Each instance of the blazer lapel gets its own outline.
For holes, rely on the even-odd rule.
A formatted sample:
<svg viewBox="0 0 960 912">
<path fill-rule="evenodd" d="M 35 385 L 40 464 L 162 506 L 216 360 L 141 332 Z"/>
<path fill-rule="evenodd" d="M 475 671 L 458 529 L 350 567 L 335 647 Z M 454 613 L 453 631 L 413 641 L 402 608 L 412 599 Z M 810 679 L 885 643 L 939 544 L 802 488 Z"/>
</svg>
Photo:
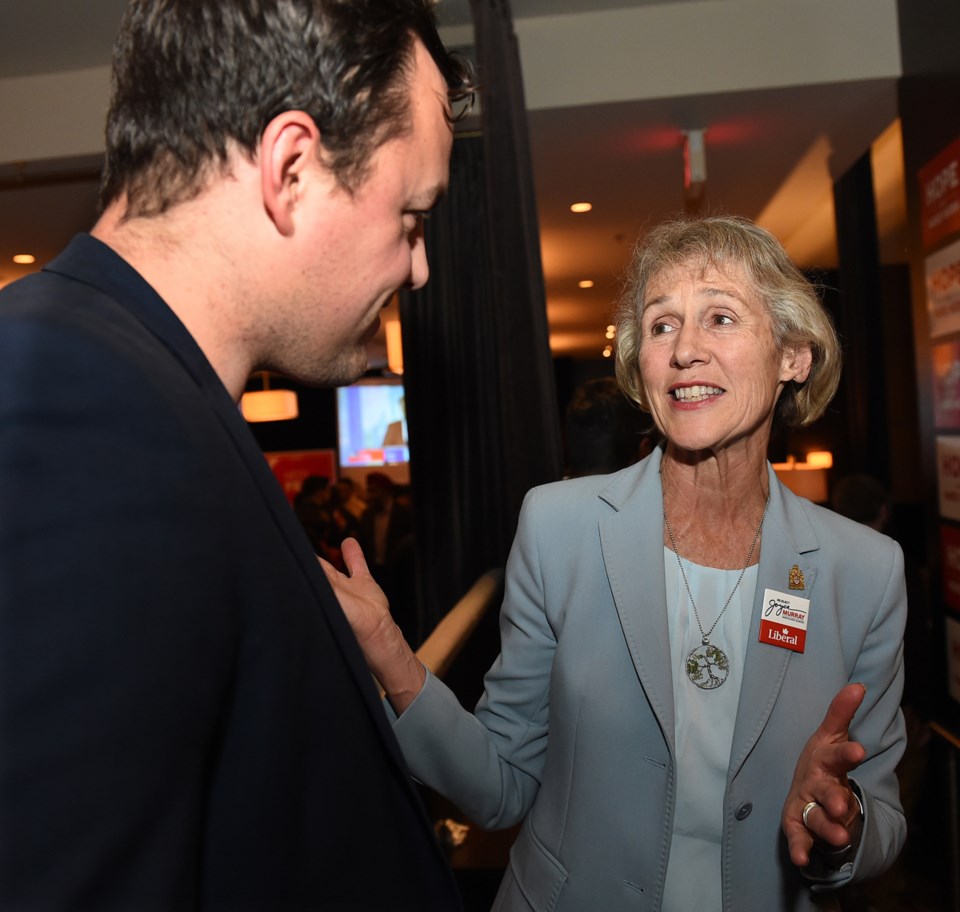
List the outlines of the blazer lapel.
<svg viewBox="0 0 960 912">
<path fill-rule="evenodd" d="M 663 509 L 659 470 L 661 451 L 657 449 L 634 471 L 619 474 L 599 496 L 614 509 L 611 515 L 600 523 L 601 546 L 607 575 L 624 635 L 638 678 L 669 745 L 673 751 L 675 722 L 673 685 L 669 651 L 669 633 L 665 606 L 665 586 L 661 524 L 650 520 L 661 517 Z"/>
<path fill-rule="evenodd" d="M 758 639 L 766 589 L 787 592 L 809 599 L 817 575 L 816 555 L 819 545 L 809 520 L 793 494 L 780 484 L 772 468 L 768 467 L 771 497 L 762 532 L 761 556 L 739 703 L 732 744 L 728 781 L 736 775 L 765 728 L 778 697 L 790 662 L 794 654 L 791 650 L 761 643 Z M 791 572 L 795 566 L 800 572 L 799 579 L 794 573 L 794 587 L 802 579 L 803 589 L 790 589 Z"/>
</svg>

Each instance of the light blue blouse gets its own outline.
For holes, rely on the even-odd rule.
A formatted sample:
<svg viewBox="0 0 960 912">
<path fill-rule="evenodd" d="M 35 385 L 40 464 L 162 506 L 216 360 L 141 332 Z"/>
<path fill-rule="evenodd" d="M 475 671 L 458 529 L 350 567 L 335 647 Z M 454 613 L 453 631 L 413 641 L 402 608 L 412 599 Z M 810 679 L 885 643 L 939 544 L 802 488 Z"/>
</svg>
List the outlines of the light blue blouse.
<svg viewBox="0 0 960 912">
<path fill-rule="evenodd" d="M 721 686 L 707 691 L 698 687 L 686 676 L 686 659 L 690 652 L 702 644 L 702 636 L 673 551 L 664 547 L 664 562 L 671 661 L 674 687 L 677 797 L 672 840 L 664 893 L 662 912 L 721 912 L 721 865 L 720 850 L 723 822 L 722 807 L 758 572 L 758 563 L 747 569 L 732 599 L 710 636 L 710 643 L 722 649 L 730 661 L 729 675 Z M 709 631 L 740 575 L 740 570 L 722 570 L 698 565 L 683 559 L 683 566 L 705 631 Z"/>
</svg>

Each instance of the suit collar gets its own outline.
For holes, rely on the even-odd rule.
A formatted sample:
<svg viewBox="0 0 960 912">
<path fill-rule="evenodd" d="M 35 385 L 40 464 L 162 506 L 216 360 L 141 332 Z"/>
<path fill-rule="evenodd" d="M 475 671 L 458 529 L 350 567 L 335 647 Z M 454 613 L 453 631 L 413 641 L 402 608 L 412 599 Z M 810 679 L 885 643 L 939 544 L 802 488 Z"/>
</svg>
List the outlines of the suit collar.
<svg viewBox="0 0 960 912">
<path fill-rule="evenodd" d="M 662 452 L 658 447 L 646 460 L 611 477 L 609 484 L 597 494 L 611 509 L 611 514 L 599 523 L 603 558 L 622 629 L 637 675 L 667 741 L 673 750 L 675 721 L 673 683 L 669 655 L 669 631 L 666 613 L 662 534 L 663 496 L 659 473 Z M 817 574 L 819 542 L 804 504 L 779 482 L 771 466 L 767 465 L 771 497 L 762 529 L 761 554 L 740 698 L 731 751 L 730 776 L 735 775 L 766 726 L 781 689 L 793 652 L 757 642 L 765 589 L 788 591 L 790 571 L 796 565 L 804 580 L 804 589 L 794 594 L 809 599 Z"/>
<path fill-rule="evenodd" d="M 639 680 L 667 741 L 673 751 L 675 722 L 673 683 L 669 652 L 669 631 L 666 612 L 661 523 L 663 500 L 659 473 L 661 450 L 657 447 L 651 455 L 635 466 L 616 474 L 598 496 L 613 510 L 600 524 L 602 554 L 623 633 Z"/>
<path fill-rule="evenodd" d="M 200 348 L 185 326 L 150 284 L 125 260 L 108 245 L 88 234 L 78 234 L 60 254 L 45 267 L 44 271 L 59 274 L 88 285 L 105 294 L 147 328 L 172 354 L 209 397 L 213 397 L 221 407 L 232 400 Z"/>
<path fill-rule="evenodd" d="M 749 631 L 743 679 L 731 750 L 729 779 L 735 776 L 760 737 L 778 700 L 787 671 L 798 654 L 786 649 L 759 642 L 759 632 L 764 604 L 764 592 L 769 589 L 811 599 L 819 564 L 819 543 L 804 503 L 779 482 L 772 468 L 767 466 L 771 496 L 764 524 L 757 584 Z M 791 589 L 791 570 L 798 569 L 803 589 Z"/>
<path fill-rule="evenodd" d="M 161 342 L 197 384 L 198 390 L 212 408 L 215 417 L 229 436 L 258 488 L 280 531 L 297 557 L 327 621 L 327 625 L 368 705 L 375 727 L 380 731 L 389 753 L 402 770 L 407 771 L 397 743 L 390 730 L 371 676 L 341 609 L 315 557 L 311 553 L 305 534 L 239 410 L 202 351 L 181 321 L 149 283 L 128 263 L 107 245 L 90 235 L 80 234 L 44 269 L 91 286 L 106 295 L 138 321 Z"/>
</svg>

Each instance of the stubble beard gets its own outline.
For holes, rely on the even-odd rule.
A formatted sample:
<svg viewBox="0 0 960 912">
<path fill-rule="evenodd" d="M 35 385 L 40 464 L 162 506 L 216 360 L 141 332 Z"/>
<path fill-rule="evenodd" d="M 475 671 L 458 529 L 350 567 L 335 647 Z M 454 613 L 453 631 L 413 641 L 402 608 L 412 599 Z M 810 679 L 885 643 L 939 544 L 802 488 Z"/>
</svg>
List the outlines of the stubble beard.
<svg viewBox="0 0 960 912">
<path fill-rule="evenodd" d="M 328 358 L 315 361 L 304 369 L 298 379 L 309 386 L 325 388 L 333 388 L 350 385 L 363 376 L 367 371 L 369 362 L 365 346 L 356 345 L 349 350 L 343 350 Z"/>
</svg>

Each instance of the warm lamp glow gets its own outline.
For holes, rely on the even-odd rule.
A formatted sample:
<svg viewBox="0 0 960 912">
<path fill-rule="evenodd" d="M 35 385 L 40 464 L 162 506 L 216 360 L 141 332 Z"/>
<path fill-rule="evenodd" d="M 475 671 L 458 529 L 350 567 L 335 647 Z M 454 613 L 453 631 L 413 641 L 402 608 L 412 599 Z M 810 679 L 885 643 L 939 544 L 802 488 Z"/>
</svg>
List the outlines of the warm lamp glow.
<svg viewBox="0 0 960 912">
<path fill-rule="evenodd" d="M 578 281 L 578 286 L 582 289 L 588 289 L 594 287 L 594 281 L 589 279 L 585 280 Z"/>
<path fill-rule="evenodd" d="M 297 419 L 299 413 L 297 396 L 294 391 L 286 389 L 270 390 L 269 379 L 269 372 L 263 370 L 260 374 L 264 389 L 244 393 L 240 403 L 242 415 L 249 423 L 260 422 Z"/>
<path fill-rule="evenodd" d="M 812 467 L 828 469 L 832 467 L 833 463 L 832 453 L 829 451 L 812 451 L 807 454 L 807 465 Z"/>
<path fill-rule="evenodd" d="M 401 324 L 399 319 L 385 320 L 384 327 L 386 342 L 388 369 L 392 372 L 399 375 L 403 375 L 403 358 Z"/>
<path fill-rule="evenodd" d="M 592 204 L 588 202 L 576 202 L 570 206 L 570 211 L 576 213 L 585 213 L 592 210 Z"/>
<path fill-rule="evenodd" d="M 17 254 L 12 257 L 14 263 L 22 265 L 30 265 L 36 263 L 36 256 L 29 254 Z"/>
<path fill-rule="evenodd" d="M 298 401 L 295 391 L 284 389 L 266 389 L 259 391 L 255 391 L 244 393 L 241 399 L 241 409 L 244 418 L 250 423 L 271 421 L 290 420 L 298 417 Z"/>
<path fill-rule="evenodd" d="M 773 467 L 780 481 L 796 495 L 806 498 L 815 503 L 826 503 L 829 498 L 827 471 L 832 465 L 832 454 L 828 451 L 816 451 L 809 454 L 806 462 L 797 462 L 793 456 L 788 456 L 787 461 L 783 463 L 774 463 Z"/>
</svg>

